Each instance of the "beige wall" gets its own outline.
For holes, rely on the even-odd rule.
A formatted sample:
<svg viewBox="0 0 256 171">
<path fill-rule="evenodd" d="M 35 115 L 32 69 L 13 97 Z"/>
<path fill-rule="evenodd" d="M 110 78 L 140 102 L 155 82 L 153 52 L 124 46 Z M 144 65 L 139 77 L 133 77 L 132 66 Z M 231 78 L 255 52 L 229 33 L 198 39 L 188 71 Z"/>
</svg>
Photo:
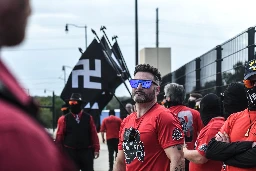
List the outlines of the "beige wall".
<svg viewBox="0 0 256 171">
<path fill-rule="evenodd" d="M 162 77 L 163 76 L 171 72 L 171 48 L 158 48 L 158 55 L 157 54 L 157 48 L 145 48 L 141 50 L 140 49 L 139 64 L 145 64 L 143 63 L 149 64 L 157 68 L 158 68 L 161 73 Z M 157 56 L 158 56 L 158 60 L 157 61 Z"/>
</svg>

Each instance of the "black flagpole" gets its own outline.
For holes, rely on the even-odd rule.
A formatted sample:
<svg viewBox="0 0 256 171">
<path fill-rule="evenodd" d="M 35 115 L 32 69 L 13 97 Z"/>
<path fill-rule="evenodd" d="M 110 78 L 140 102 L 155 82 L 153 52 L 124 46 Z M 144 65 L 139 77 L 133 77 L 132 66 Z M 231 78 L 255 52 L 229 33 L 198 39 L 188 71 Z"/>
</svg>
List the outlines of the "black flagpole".
<svg viewBox="0 0 256 171">
<path fill-rule="evenodd" d="M 118 49 L 121 56 L 121 60 L 122 60 L 125 66 L 126 71 L 128 72 L 128 76 L 131 80 L 131 76 L 125 61 L 121 51 L 118 45 Z M 118 44 L 117 40 L 118 36 L 117 37 L 116 35 L 112 37 L 112 41 L 115 40 Z"/>
<path fill-rule="evenodd" d="M 117 54 L 115 50 L 113 50 L 113 47 L 110 42 L 105 31 L 106 27 L 105 26 L 101 26 L 100 30 L 104 33 L 104 35 L 106 38 L 108 42 L 111 47 L 111 49 L 115 56 L 118 56 L 115 54 Z M 121 56 L 121 60 L 124 62 L 126 71 L 128 72 L 128 78 L 132 79 L 131 78 L 131 77 L 128 69 L 125 62 L 122 54 L 120 50 L 119 48 L 119 51 Z M 117 37 L 118 36 L 115 36 L 115 40 Z"/>
<path fill-rule="evenodd" d="M 125 82 L 125 81 L 122 77 L 122 73 L 119 73 L 121 72 L 117 69 L 119 68 L 116 68 L 115 64 L 114 66 L 114 62 L 112 58 L 111 59 L 111 55 L 109 58 L 109 54 L 106 53 L 111 62 L 114 67 L 114 68 L 118 75 L 120 75 L 120 77 L 122 80 L 122 81 L 124 84 L 127 90 L 131 97 L 132 97 L 132 95 L 126 83 Z M 97 33 L 92 29 L 93 35 L 94 33 L 96 37 L 100 43 L 103 49 L 105 49 L 105 48 L 102 44 L 98 36 L 97 37 Z M 109 41 L 107 38 L 108 42 L 109 42 Z"/>
<path fill-rule="evenodd" d="M 122 76 L 119 72 L 117 68 L 115 66 L 113 62 L 111 56 L 110 58 L 108 53 L 106 53 L 106 54 L 110 60 L 114 68 L 118 75 L 120 75 L 120 77 L 122 80 L 122 81 L 125 85 L 132 99 L 132 96 L 123 78 L 122 77 Z M 116 93 L 111 92 L 114 96 L 116 99 L 120 104 L 123 108 L 124 110 L 128 112 L 125 107 L 117 97 L 115 94 Z M 99 37 L 98 37 L 96 32 L 92 29 L 91 28 L 92 33 L 96 36 L 97 39 L 100 43 L 103 49 L 105 49 L 100 40 Z"/>
</svg>

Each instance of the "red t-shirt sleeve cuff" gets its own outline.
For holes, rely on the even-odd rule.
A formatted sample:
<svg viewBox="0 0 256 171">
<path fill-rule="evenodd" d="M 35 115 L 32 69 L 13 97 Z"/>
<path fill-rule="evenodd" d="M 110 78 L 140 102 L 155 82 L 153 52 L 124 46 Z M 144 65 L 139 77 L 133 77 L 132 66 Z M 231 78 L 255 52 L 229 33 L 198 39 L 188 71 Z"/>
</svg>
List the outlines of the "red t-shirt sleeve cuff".
<svg viewBox="0 0 256 171">
<path fill-rule="evenodd" d="M 165 149 L 172 146 L 179 145 L 183 145 L 185 143 L 182 141 L 180 142 L 170 143 L 162 145 L 162 148 Z"/>
</svg>

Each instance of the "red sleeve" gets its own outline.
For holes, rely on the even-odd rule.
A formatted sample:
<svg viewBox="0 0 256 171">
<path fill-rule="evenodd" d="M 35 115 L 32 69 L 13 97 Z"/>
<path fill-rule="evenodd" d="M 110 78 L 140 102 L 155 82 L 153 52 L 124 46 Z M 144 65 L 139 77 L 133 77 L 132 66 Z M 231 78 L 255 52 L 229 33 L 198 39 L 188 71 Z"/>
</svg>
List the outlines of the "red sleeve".
<svg viewBox="0 0 256 171">
<path fill-rule="evenodd" d="M 184 137 L 182 129 L 179 121 L 177 117 L 173 114 L 169 112 L 164 112 L 160 114 L 159 115 L 157 119 L 157 126 L 158 140 L 163 149 L 168 148 L 168 147 L 184 143 Z"/>
<path fill-rule="evenodd" d="M 123 150 L 122 145 L 123 141 L 123 137 L 122 134 L 123 128 L 125 124 L 125 121 L 128 119 L 126 118 L 122 121 L 119 131 L 119 139 L 118 150 Z"/>
<path fill-rule="evenodd" d="M 56 143 L 58 144 L 62 144 L 64 140 L 64 136 L 65 126 L 65 117 L 60 117 L 58 121 L 58 127 L 56 137 Z"/>
<path fill-rule="evenodd" d="M 104 119 L 101 126 L 100 132 L 105 132 L 106 130 L 106 123 L 105 125 L 106 120 Z"/>
<path fill-rule="evenodd" d="M 200 133 L 197 140 L 196 145 L 196 150 L 203 156 L 205 156 L 207 148 L 207 145 L 214 136 L 215 138 L 216 132 L 215 128 L 214 130 L 209 127 L 207 129 L 203 129 Z"/>
<path fill-rule="evenodd" d="M 97 133 L 96 127 L 95 126 L 94 121 L 91 115 L 90 117 L 90 124 L 91 130 L 92 142 L 95 152 L 99 152 L 100 148 L 99 139 Z"/>
</svg>

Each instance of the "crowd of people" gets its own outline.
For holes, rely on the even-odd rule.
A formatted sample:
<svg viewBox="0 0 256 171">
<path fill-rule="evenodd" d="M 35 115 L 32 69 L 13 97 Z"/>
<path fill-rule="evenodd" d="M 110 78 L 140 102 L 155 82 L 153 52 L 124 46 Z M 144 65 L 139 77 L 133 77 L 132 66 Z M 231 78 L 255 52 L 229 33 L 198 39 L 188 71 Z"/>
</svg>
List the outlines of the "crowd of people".
<svg viewBox="0 0 256 171">
<path fill-rule="evenodd" d="M 109 116 L 103 120 L 100 131 L 103 143 L 107 143 L 109 154 L 109 171 L 216 171 L 256 171 L 256 165 L 256 68 L 256 59 L 246 63 L 243 83 L 231 83 L 224 92 L 224 97 L 220 98 L 215 94 L 211 93 L 204 95 L 197 93 L 191 93 L 186 104 L 184 86 L 176 83 L 170 83 L 164 86 L 164 102 L 159 104 L 156 97 L 160 94 L 161 75 L 158 69 L 148 64 L 140 64 L 135 67 L 134 78 L 129 80 L 132 90 L 132 97 L 135 105 L 127 104 L 126 109 L 128 113 L 127 117 L 122 120 L 115 116 L 115 110 L 109 110 Z M 24 92 L 4 63 L 0 59 L 0 135 L 1 139 L 0 146 L 0 170 L 7 171 L 25 170 L 50 171 L 93 171 L 93 164 L 100 154 L 100 143 L 92 116 L 82 110 L 83 99 L 79 93 L 73 93 L 62 107 L 63 116 L 59 117 L 57 132 L 55 141 L 46 133 L 40 120 L 38 106 L 31 97 Z M 14 46 L 20 44 L 24 38 L 27 20 L 31 12 L 29 0 L 0 0 L 0 48 L 4 46 Z"/>
</svg>

